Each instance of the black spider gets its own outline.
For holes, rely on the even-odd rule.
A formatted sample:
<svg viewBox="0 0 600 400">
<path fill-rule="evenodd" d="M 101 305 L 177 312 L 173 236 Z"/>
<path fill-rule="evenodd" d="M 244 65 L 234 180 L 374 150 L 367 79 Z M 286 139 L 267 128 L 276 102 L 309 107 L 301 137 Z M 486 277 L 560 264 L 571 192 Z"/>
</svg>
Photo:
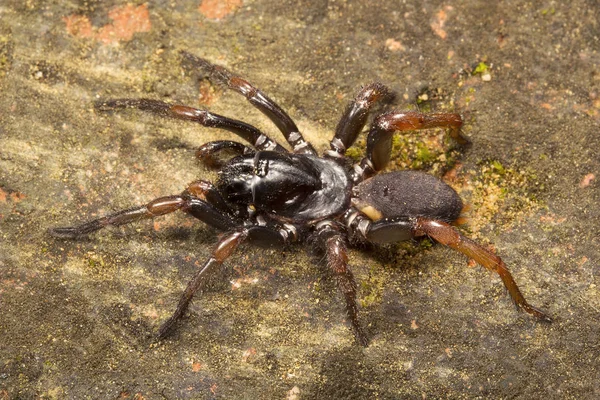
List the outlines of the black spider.
<svg viewBox="0 0 600 400">
<path fill-rule="evenodd" d="M 205 126 L 229 130 L 250 143 L 251 147 L 232 141 L 213 141 L 200 147 L 196 155 L 209 166 L 220 168 L 217 184 L 202 180 L 192 182 L 182 194 L 158 198 L 145 205 L 125 210 L 77 226 L 50 229 L 51 235 L 62 238 L 76 238 L 110 225 L 117 226 L 182 210 L 224 233 L 211 257 L 189 282 L 174 313 L 159 329 L 159 338 L 166 336 L 186 310 L 195 293 L 205 284 L 208 275 L 224 262 L 241 243 L 247 241 L 258 245 L 283 247 L 293 242 L 304 242 L 313 237 L 324 250 L 327 262 L 345 299 L 347 312 L 355 337 L 364 346 L 368 342 L 359 323 L 355 283 L 347 262 L 347 242 L 350 237 L 377 243 L 389 243 L 427 236 L 459 251 L 499 275 L 516 305 L 521 309 L 545 321 L 551 321 L 543 312 L 527 303 L 502 260 L 484 247 L 463 236 L 450 224 L 458 218 L 463 202 L 452 188 L 437 178 L 418 171 L 398 171 L 377 175 L 389 162 L 394 132 L 438 127 L 448 128 L 452 138 L 463 144 L 468 142 L 460 133 L 462 122 L 460 115 L 451 113 L 386 112 L 375 117 L 368 134 L 366 157 L 352 167 L 345 154 L 365 126 L 369 112 L 375 103 L 387 94 L 387 88 L 378 82 L 363 87 L 343 114 L 327 151 L 321 156 L 303 138 L 294 122 L 277 104 L 248 82 L 221 67 L 187 53 L 182 56 L 190 63 L 207 71 L 212 79 L 245 96 L 249 102 L 271 119 L 283 134 L 293 151 L 289 151 L 251 125 L 203 110 L 147 99 L 119 99 L 96 103 L 96 109 L 104 111 L 127 108 L 135 108 L 167 117 L 193 121 Z M 227 162 L 221 163 L 218 156 L 223 151 L 235 154 Z"/>
</svg>

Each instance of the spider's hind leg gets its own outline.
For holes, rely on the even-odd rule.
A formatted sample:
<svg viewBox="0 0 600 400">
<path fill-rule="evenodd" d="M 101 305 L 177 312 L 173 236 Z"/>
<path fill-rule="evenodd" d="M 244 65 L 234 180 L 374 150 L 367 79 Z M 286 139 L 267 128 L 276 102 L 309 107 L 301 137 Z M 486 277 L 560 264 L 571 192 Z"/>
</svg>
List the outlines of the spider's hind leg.
<svg viewBox="0 0 600 400">
<path fill-rule="evenodd" d="M 422 217 L 398 217 L 381 219 L 375 222 L 369 221 L 359 215 L 353 222 L 361 234 L 369 241 L 380 243 L 388 243 L 406 240 L 423 236 L 427 236 L 442 244 L 457 250 L 486 268 L 498 274 L 516 306 L 520 309 L 532 315 L 541 321 L 549 322 L 552 320 L 545 313 L 528 303 L 518 287 L 510 272 L 500 257 L 474 241 L 464 236 L 455 228 L 446 222 Z"/>
<path fill-rule="evenodd" d="M 386 167 L 390 159 L 392 148 L 392 142 L 393 134 L 397 131 L 405 131 L 434 128 L 447 128 L 451 137 L 459 144 L 464 145 L 471 143 L 466 137 L 461 134 L 460 129 L 463 123 L 461 116 L 455 113 L 436 113 L 428 114 L 417 112 L 388 112 L 378 116 L 374 121 L 367 137 L 367 154 L 359 163 L 355 164 L 352 176 L 354 183 L 359 183 L 364 180 L 373 176 Z"/>
<path fill-rule="evenodd" d="M 502 280 L 513 301 L 518 308 L 532 315 L 541 321 L 546 322 L 553 321 L 545 313 L 528 303 L 515 282 L 510 272 L 500 257 L 490 251 L 481 245 L 459 233 L 457 229 L 446 223 L 430 219 L 419 217 L 414 220 L 414 226 L 413 231 L 416 236 L 426 235 L 447 246 L 457 250 L 486 268 L 498 274 Z"/>
<path fill-rule="evenodd" d="M 395 131 L 406 131 L 435 128 L 447 128 L 451 137 L 459 144 L 464 145 L 469 143 L 468 139 L 460 133 L 463 122 L 461 116 L 455 113 L 430 113 L 410 112 L 390 112 L 379 115 L 374 121 L 370 129 L 367 139 L 367 155 L 363 162 L 367 162 L 375 172 L 380 171 L 388 164 L 390 158 L 392 147 L 392 138 Z"/>
</svg>

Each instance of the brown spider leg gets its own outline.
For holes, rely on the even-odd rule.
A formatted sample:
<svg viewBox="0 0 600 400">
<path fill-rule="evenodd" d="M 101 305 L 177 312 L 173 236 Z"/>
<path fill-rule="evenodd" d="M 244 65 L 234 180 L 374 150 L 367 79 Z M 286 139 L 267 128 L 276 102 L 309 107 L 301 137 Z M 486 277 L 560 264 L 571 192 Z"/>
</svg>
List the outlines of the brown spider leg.
<svg viewBox="0 0 600 400">
<path fill-rule="evenodd" d="M 326 151 L 324 155 L 333 158 L 340 158 L 344 156 L 347 149 L 352 146 L 363 129 L 365 125 L 370 111 L 373 105 L 382 98 L 388 95 L 388 89 L 382 84 L 378 82 L 374 82 L 362 88 L 353 100 L 347 107 L 336 128 L 334 137 L 330 143 L 331 150 Z"/>
<path fill-rule="evenodd" d="M 299 153 L 316 155 L 314 148 L 304 139 L 295 123 L 283 109 L 261 91 L 244 79 L 233 74 L 225 68 L 220 66 L 215 65 L 206 60 L 193 55 L 182 50 L 182 55 L 187 61 L 209 73 L 211 78 L 215 79 L 217 82 L 225 85 L 230 89 L 245 96 L 248 101 L 271 120 L 283 134 L 287 141 L 292 147 L 294 153 Z"/>
<path fill-rule="evenodd" d="M 229 118 L 203 110 L 181 105 L 174 105 L 162 101 L 142 98 L 143 99 L 117 99 L 95 102 L 95 108 L 101 111 L 107 111 L 131 108 L 149 112 L 160 116 L 196 122 L 206 127 L 225 129 L 239 136 L 251 144 L 259 150 L 271 150 L 281 152 L 287 152 L 286 149 L 265 135 L 258 129 L 241 121 Z"/>
<path fill-rule="evenodd" d="M 358 307 L 356 299 L 357 290 L 355 281 L 352 273 L 348 266 L 348 260 L 346 242 L 342 233 L 335 229 L 329 221 L 325 221 L 320 223 L 317 229 L 317 233 L 320 240 L 324 243 L 328 267 L 333 273 L 338 288 L 344 297 L 346 305 L 347 316 L 352 328 L 356 340 L 363 346 L 367 346 L 368 341 L 359 322 L 358 313 Z"/>
<path fill-rule="evenodd" d="M 374 175 L 385 167 L 388 163 L 390 158 L 392 147 L 392 138 L 395 131 L 405 131 L 436 128 L 448 128 L 451 137 L 459 144 L 464 145 L 469 143 L 468 139 L 460 133 L 460 129 L 463 123 L 460 115 L 455 113 L 438 113 L 426 114 L 418 112 L 389 112 L 381 115 L 376 118 L 371 127 L 367 139 L 367 156 L 359 163 L 355 165 L 354 172 L 352 177 L 354 182 L 357 183 Z"/>
<path fill-rule="evenodd" d="M 176 309 L 169 319 L 162 324 L 158 332 L 158 338 L 162 339 L 166 337 L 179 319 L 181 318 L 187 309 L 195 293 L 202 288 L 205 283 L 208 276 L 230 256 L 233 252 L 247 237 L 247 230 L 230 233 L 219 241 L 211 257 L 206 262 L 201 269 L 197 271 L 193 278 L 189 282 L 185 290 L 181 296 Z"/>
<path fill-rule="evenodd" d="M 237 225 L 238 221 L 231 216 L 229 208 L 219 194 L 208 181 L 196 181 L 190 185 L 182 195 L 174 195 L 162 197 L 153 200 L 145 205 L 124 210 L 75 226 L 52 228 L 48 231 L 52 236 L 60 238 L 73 239 L 92 233 L 108 226 L 119 226 L 145 219 L 153 218 L 180 210 L 186 211 L 193 216 L 214 227 L 221 230 L 228 230 Z"/>
<path fill-rule="evenodd" d="M 553 321 L 545 313 L 529 304 L 525 299 L 518 287 L 511 274 L 500 257 L 490 251 L 472 240 L 462 235 L 454 228 L 448 224 L 440 221 L 419 217 L 414 223 L 413 231 L 415 236 L 419 236 L 426 235 L 447 246 L 459 251 L 488 269 L 495 272 L 500 276 L 512 299 L 518 308 L 534 316 L 540 320 L 546 322 Z"/>
<path fill-rule="evenodd" d="M 187 286 L 185 290 L 181 296 L 175 311 L 169 319 L 163 323 L 159 329 L 158 335 L 158 339 L 163 339 L 168 335 L 178 321 L 184 314 L 188 308 L 196 292 L 204 286 L 208 278 L 214 271 L 219 266 L 225 261 L 242 242 L 247 241 L 263 247 L 281 247 L 297 239 L 293 234 L 294 230 L 290 231 L 285 227 L 280 227 L 274 224 L 266 226 L 250 226 L 228 233 L 218 243 L 211 257 L 206 262 L 200 270 L 198 270 Z"/>
</svg>

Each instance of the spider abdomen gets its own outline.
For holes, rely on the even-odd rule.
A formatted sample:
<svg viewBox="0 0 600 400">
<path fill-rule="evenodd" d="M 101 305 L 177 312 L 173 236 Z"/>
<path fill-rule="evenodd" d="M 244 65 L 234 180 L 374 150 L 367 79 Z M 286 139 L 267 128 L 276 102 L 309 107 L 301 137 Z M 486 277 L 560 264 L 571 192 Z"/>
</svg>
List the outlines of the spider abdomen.
<svg viewBox="0 0 600 400">
<path fill-rule="evenodd" d="M 403 217 L 416 217 L 420 216 L 449 222 L 453 222 L 458 218 L 463 207 L 462 201 L 454 189 L 444 182 L 429 174 L 417 171 L 395 171 L 375 176 L 362 182 L 354 188 L 353 205 L 375 221 L 382 218 Z"/>
</svg>

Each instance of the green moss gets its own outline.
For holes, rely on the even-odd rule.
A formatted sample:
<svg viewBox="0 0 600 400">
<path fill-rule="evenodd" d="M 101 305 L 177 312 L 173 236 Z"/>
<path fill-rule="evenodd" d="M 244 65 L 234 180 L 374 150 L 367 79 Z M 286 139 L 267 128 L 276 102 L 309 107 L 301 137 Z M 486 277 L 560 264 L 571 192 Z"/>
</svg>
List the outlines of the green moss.
<svg viewBox="0 0 600 400">
<path fill-rule="evenodd" d="M 365 149 L 355 146 L 353 146 L 346 150 L 346 156 L 351 158 L 354 162 L 358 162 L 359 161 L 364 157 L 364 153 Z"/>
<path fill-rule="evenodd" d="M 491 171 L 500 175 L 501 176 L 505 175 L 506 171 L 503 165 L 498 161 L 494 161 L 496 160 L 492 161 L 490 165 L 491 167 Z"/>
<path fill-rule="evenodd" d="M 474 75 L 479 74 L 483 74 L 489 70 L 489 66 L 484 62 L 480 62 L 475 68 L 472 73 Z"/>
<path fill-rule="evenodd" d="M 425 131 L 409 132 L 403 134 L 399 133 L 395 134 L 392 140 L 392 153 L 390 163 L 390 169 L 396 170 L 409 169 L 426 170 L 435 175 L 440 176 L 454 166 L 460 155 L 457 144 L 452 139 L 448 138 L 445 131 L 438 129 Z"/>
<path fill-rule="evenodd" d="M 424 250 L 426 250 L 432 247 L 433 247 L 433 243 L 429 238 L 425 238 L 419 241 L 419 247 Z"/>
<path fill-rule="evenodd" d="M 424 143 L 418 141 L 417 145 L 416 156 L 415 161 L 423 164 L 432 162 L 436 157 L 436 155 L 431 151 L 427 147 Z"/>
<path fill-rule="evenodd" d="M 550 15 L 554 15 L 556 11 L 555 8 L 551 7 L 552 8 L 543 9 L 542 8 L 541 13 L 543 16 Z"/>
<path fill-rule="evenodd" d="M 93 256 L 88 259 L 88 265 L 92 270 L 105 267 L 104 266 L 104 262 L 103 259 L 97 256 Z"/>
</svg>

